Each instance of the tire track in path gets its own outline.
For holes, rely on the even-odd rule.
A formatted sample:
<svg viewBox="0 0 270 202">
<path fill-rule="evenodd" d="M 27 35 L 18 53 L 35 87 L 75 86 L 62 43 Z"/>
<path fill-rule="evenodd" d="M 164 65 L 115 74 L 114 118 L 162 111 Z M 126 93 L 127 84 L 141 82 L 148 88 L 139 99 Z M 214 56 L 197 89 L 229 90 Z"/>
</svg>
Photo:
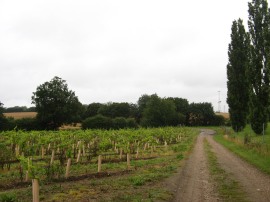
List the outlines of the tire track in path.
<svg viewBox="0 0 270 202">
<path fill-rule="evenodd" d="M 256 202 L 270 202 L 270 176 L 262 172 L 252 165 L 251 165 L 234 154 L 215 141 L 213 139 L 212 135 L 207 135 L 206 137 L 208 142 L 212 146 L 212 150 L 215 154 L 222 169 L 223 169 L 232 176 L 232 178 L 236 180 L 247 194 L 249 200 Z M 214 134 L 214 131 L 209 130 L 205 133 Z"/>
<path fill-rule="evenodd" d="M 218 201 L 218 194 L 214 190 L 214 186 L 211 182 L 208 168 L 207 159 L 206 155 L 204 150 L 203 141 L 207 134 L 205 132 L 201 132 L 196 141 L 193 151 L 189 157 L 186 161 L 184 166 L 181 171 L 178 183 L 179 183 L 176 192 L 175 202 L 194 202 L 205 201 L 209 202 L 214 201 Z"/>
<path fill-rule="evenodd" d="M 174 202 L 199 202 L 208 201 L 206 202 L 222 201 L 215 188 L 215 182 L 211 181 L 209 171 L 207 158 L 204 150 L 203 141 L 205 137 L 217 158 L 220 167 L 228 173 L 232 179 L 238 182 L 240 186 L 246 193 L 248 200 L 256 202 L 270 202 L 270 176 L 260 171 L 256 168 L 243 160 L 218 143 L 213 140 L 213 136 L 216 131 L 203 129 L 198 137 L 193 150 L 191 154 L 185 162 L 179 173 L 177 175 L 175 179 L 177 181 L 175 187 L 175 197 Z"/>
</svg>

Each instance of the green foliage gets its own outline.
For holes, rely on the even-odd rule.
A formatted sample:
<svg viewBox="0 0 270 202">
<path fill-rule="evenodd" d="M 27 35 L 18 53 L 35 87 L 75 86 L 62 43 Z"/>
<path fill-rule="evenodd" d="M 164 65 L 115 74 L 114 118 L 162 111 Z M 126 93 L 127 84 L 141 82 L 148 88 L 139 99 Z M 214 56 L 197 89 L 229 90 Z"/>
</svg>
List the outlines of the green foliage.
<svg viewBox="0 0 270 202">
<path fill-rule="evenodd" d="M 242 19 L 237 20 L 239 21 L 233 21 L 232 28 L 231 37 L 231 41 L 228 52 L 229 62 L 227 66 L 227 86 L 228 90 L 227 95 L 227 102 L 229 106 L 229 110 L 231 122 L 232 126 L 235 131 L 239 131 L 243 130 L 246 124 L 249 110 L 248 102 L 249 103 L 250 86 L 248 78 L 248 72 L 250 57 L 250 43 L 249 34 L 245 30 Z"/>
<path fill-rule="evenodd" d="M 225 121 L 226 121 L 224 117 L 221 115 L 214 115 L 212 120 L 211 123 L 212 126 L 220 126 L 225 125 Z"/>
<path fill-rule="evenodd" d="M 32 103 L 36 105 L 37 114 L 37 118 L 40 123 L 44 129 L 56 129 L 65 123 L 69 123 L 76 122 L 80 120 L 80 116 L 79 115 L 82 109 L 82 106 L 74 92 L 68 89 L 68 86 L 65 81 L 58 77 L 54 77 L 50 82 L 46 82 L 43 84 L 37 87 L 36 92 L 33 93 L 32 99 Z"/>
<path fill-rule="evenodd" d="M 3 130 L 7 130 L 12 129 L 14 128 L 14 124 L 10 123 L 14 120 L 13 119 L 7 118 L 3 115 L 4 111 L 4 108 L 2 103 L 0 101 L 0 131 Z"/>
<path fill-rule="evenodd" d="M 263 129 L 263 125 L 266 126 L 268 121 L 270 100 L 270 35 L 270 12 L 268 6 L 267 0 L 253 0 L 248 4 L 249 8 L 249 19 L 248 21 L 249 31 L 251 38 L 251 64 L 249 70 L 249 76 L 250 82 L 252 86 L 251 97 L 251 103 L 250 107 L 251 111 L 251 115 L 250 119 L 252 128 L 256 134 L 262 134 Z"/>
<path fill-rule="evenodd" d="M 97 116 L 90 117 L 86 119 L 82 122 L 82 129 L 108 129 L 112 128 L 112 120 L 110 118 L 100 115 L 95 115 Z"/>
<path fill-rule="evenodd" d="M 0 142 L 0 168 L 3 169 L 6 163 L 7 162 L 14 158 L 14 156 L 12 152 L 8 146 L 7 144 L 3 143 Z"/>
<path fill-rule="evenodd" d="M 146 105 L 143 111 L 143 116 L 141 121 L 141 125 L 145 127 L 151 127 L 170 126 L 175 126 L 179 124 L 179 117 L 176 111 L 176 108 L 174 102 L 170 100 L 159 98 L 156 94 L 152 94 L 146 103 Z"/>
<path fill-rule="evenodd" d="M 263 136 L 257 136 L 249 124 L 243 131 L 236 133 L 232 133 L 228 128 L 222 131 L 221 129 L 217 130 L 218 135 L 213 136 L 215 140 L 248 162 L 254 165 L 261 170 L 269 174 L 270 174 L 270 135 L 269 137 L 270 132 L 270 128 L 267 129 L 265 137 Z M 223 134 L 227 134 L 228 138 L 224 138 Z"/>
<path fill-rule="evenodd" d="M 129 179 L 134 186 L 140 186 L 144 185 L 146 181 L 145 176 L 143 176 L 137 175 L 139 176 L 130 177 Z"/>
<path fill-rule="evenodd" d="M 127 128 L 138 128 L 138 125 L 135 119 L 136 118 L 129 118 L 127 119 L 126 120 Z"/>
<path fill-rule="evenodd" d="M 38 130 L 40 129 L 40 125 L 37 119 L 35 118 L 21 118 L 23 119 L 14 120 L 14 124 L 16 125 L 17 129 L 21 130 L 25 130 L 29 131 L 34 130 Z"/>
<path fill-rule="evenodd" d="M 62 167 L 60 163 L 54 163 L 54 164 L 46 166 L 45 171 L 46 179 L 49 181 L 53 180 L 53 179 L 62 177 L 62 176 L 64 173 L 64 167 Z"/>
<path fill-rule="evenodd" d="M 10 107 L 5 109 L 4 111 L 5 113 L 18 112 L 35 112 L 35 107 L 31 107 L 27 108 L 26 106 L 16 106 L 14 107 Z"/>
<path fill-rule="evenodd" d="M 176 111 L 179 113 L 180 113 L 185 116 L 188 112 L 189 107 L 189 103 L 187 99 L 180 98 L 174 97 L 170 97 L 166 99 L 169 100 L 173 101 L 176 107 Z"/>
<path fill-rule="evenodd" d="M 125 102 L 121 103 L 107 103 L 106 105 L 102 105 L 98 110 L 98 113 L 104 116 L 110 117 L 111 118 L 122 117 L 127 118 L 131 116 L 131 108 L 132 108 L 130 104 Z"/>
<path fill-rule="evenodd" d="M 18 200 L 16 194 L 12 193 L 1 193 L 0 196 L 0 202 L 17 202 Z"/>
<path fill-rule="evenodd" d="M 0 102 L 0 117 L 1 117 L 5 116 L 3 115 L 4 111 L 3 103 Z"/>
<path fill-rule="evenodd" d="M 92 103 L 88 105 L 83 117 L 86 118 L 98 115 L 98 113 L 99 109 L 104 105 L 100 103 Z"/>
<path fill-rule="evenodd" d="M 127 122 L 125 118 L 123 117 L 118 117 L 112 120 L 113 124 L 113 128 L 116 129 L 122 129 L 127 127 Z"/>
<path fill-rule="evenodd" d="M 214 113 L 213 107 L 211 103 L 192 103 L 189 105 L 188 118 L 188 124 L 191 126 L 207 126 L 211 125 L 215 114 Z"/>
</svg>

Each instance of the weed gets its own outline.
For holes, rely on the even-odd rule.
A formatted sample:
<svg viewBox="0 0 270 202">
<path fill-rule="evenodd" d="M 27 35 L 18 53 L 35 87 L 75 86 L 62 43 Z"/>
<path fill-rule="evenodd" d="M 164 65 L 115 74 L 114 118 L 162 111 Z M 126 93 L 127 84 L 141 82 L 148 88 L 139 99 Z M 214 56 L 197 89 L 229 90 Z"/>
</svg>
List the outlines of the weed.
<svg viewBox="0 0 270 202">
<path fill-rule="evenodd" d="M 204 147 L 208 157 L 210 172 L 211 176 L 216 184 L 220 197 L 225 201 L 236 201 L 234 202 L 242 201 L 247 201 L 246 197 L 244 192 L 238 183 L 238 182 L 231 178 L 231 177 L 226 171 L 222 169 L 218 163 L 216 155 L 211 151 L 211 147 L 206 139 L 204 139 Z"/>
</svg>

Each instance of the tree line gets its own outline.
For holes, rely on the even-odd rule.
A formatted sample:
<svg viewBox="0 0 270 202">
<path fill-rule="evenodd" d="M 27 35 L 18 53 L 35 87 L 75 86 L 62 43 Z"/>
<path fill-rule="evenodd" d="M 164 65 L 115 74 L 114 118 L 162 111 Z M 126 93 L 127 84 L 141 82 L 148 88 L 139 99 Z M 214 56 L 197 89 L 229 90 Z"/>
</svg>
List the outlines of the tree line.
<svg viewBox="0 0 270 202">
<path fill-rule="evenodd" d="M 38 86 L 32 97 L 32 104 L 34 104 L 37 114 L 36 118 L 26 118 L 18 120 L 8 119 L 3 116 L 4 108 L 2 102 L 0 106 L 0 130 L 20 129 L 31 130 L 56 130 L 64 124 L 82 123 L 82 129 L 92 128 L 115 129 L 126 128 L 149 127 L 158 127 L 183 125 L 188 126 L 199 126 L 220 125 L 224 124 L 224 117 L 215 115 L 212 103 L 189 103 L 187 99 L 174 97 L 162 98 L 156 94 L 148 95 L 142 95 L 138 100 L 136 104 L 124 102 L 118 103 L 114 102 L 104 103 L 92 103 L 88 105 L 82 105 L 73 91 L 68 89 L 66 81 L 56 76 L 50 81 L 44 83 Z"/>
<path fill-rule="evenodd" d="M 267 0 L 253 0 L 248 3 L 248 31 L 246 31 L 242 19 L 240 19 L 233 21 L 231 31 L 231 41 L 228 50 L 228 55 L 229 61 L 227 67 L 227 89 L 228 87 L 227 99 L 232 127 L 237 132 L 243 130 L 248 122 L 250 123 L 253 130 L 256 134 L 262 134 L 266 128 L 269 120 L 270 98 L 270 88 L 269 84 L 270 80 L 270 11 Z"/>
</svg>

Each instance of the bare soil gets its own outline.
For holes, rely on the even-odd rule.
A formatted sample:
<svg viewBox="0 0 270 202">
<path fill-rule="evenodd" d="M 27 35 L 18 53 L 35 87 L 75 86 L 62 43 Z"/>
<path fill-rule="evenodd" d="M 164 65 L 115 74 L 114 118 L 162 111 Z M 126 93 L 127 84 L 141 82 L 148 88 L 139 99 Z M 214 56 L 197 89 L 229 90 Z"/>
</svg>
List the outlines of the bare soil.
<svg viewBox="0 0 270 202">
<path fill-rule="evenodd" d="M 234 154 L 213 140 L 214 131 L 210 130 L 202 130 L 197 139 L 196 143 L 192 152 L 188 159 L 187 158 L 184 164 L 176 175 L 170 178 L 165 182 L 164 186 L 167 186 L 169 190 L 174 192 L 175 197 L 174 202 L 210 201 L 223 201 L 218 195 L 215 184 L 211 179 L 206 154 L 204 150 L 203 143 L 205 137 L 212 147 L 212 150 L 216 155 L 221 168 L 225 170 L 229 174 L 231 178 L 238 182 L 241 187 L 246 192 L 248 200 L 256 202 L 270 202 L 270 176 L 260 171 L 256 168 L 238 157 Z"/>
</svg>

